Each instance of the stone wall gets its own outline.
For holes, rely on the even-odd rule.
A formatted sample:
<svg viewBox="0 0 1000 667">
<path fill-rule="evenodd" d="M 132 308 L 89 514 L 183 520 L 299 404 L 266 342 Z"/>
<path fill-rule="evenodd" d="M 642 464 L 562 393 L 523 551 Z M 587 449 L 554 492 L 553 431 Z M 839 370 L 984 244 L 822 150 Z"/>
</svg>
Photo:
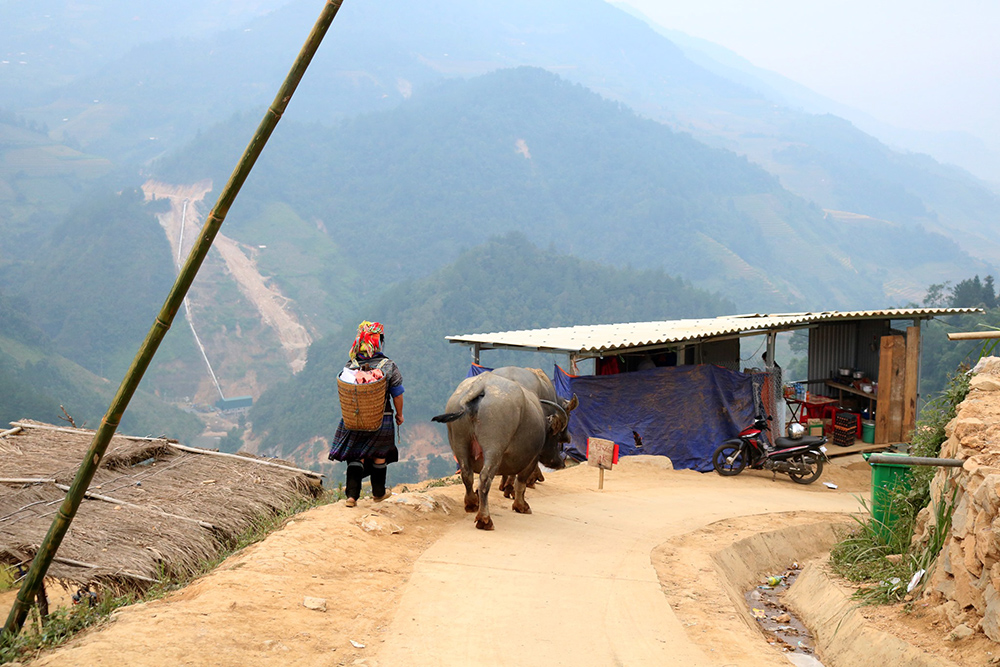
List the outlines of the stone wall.
<svg viewBox="0 0 1000 667">
<path fill-rule="evenodd" d="M 935 518 L 931 509 L 944 500 L 955 499 L 951 529 L 929 578 L 924 594 L 939 606 L 940 613 L 954 628 L 963 625 L 980 630 L 993 640 L 1000 642 L 1000 359 L 991 357 L 979 362 L 971 381 L 971 391 L 958 408 L 956 416 L 945 429 L 947 437 L 939 457 L 965 460 L 963 468 L 939 468 L 931 484 L 932 506 L 922 511 L 918 519 L 915 541 L 926 542 L 934 525 Z"/>
</svg>

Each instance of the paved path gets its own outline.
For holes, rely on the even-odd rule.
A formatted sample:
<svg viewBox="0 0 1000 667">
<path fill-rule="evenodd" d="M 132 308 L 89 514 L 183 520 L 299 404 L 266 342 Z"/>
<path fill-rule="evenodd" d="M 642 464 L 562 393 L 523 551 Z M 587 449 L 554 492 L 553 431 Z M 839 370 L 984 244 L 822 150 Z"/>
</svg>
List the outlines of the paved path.
<svg viewBox="0 0 1000 667">
<path fill-rule="evenodd" d="M 815 512 L 850 512 L 858 509 L 843 468 L 823 474 L 842 485 L 836 492 L 817 484 L 805 487 L 755 472 L 734 478 L 662 469 L 655 460 L 637 461 L 632 456 L 607 476 L 605 491 L 596 491 L 597 470 L 584 467 L 558 472 L 528 495 L 535 514 L 518 516 L 502 498 L 493 498 L 494 532 L 479 531 L 461 508 L 462 487 L 433 488 L 434 497 L 404 494 L 377 505 L 365 499 L 352 509 L 339 502 L 299 515 L 283 529 L 226 561 L 215 571 L 168 597 L 118 611 L 114 622 L 38 660 L 34 665 L 95 666 L 229 665 L 415 667 L 483 666 L 734 665 L 756 667 L 788 664 L 755 631 L 742 624 L 724 591 L 709 597 L 705 586 L 686 598 L 684 619 L 676 616 L 658 582 L 650 556 L 656 546 L 726 518 L 804 510 Z M 733 542 L 729 530 L 716 531 L 679 566 L 692 572 L 671 595 L 688 593 L 696 580 L 718 583 L 710 555 Z M 792 518 L 761 515 L 758 530 L 778 529 Z M 310 609 L 305 598 L 323 598 L 324 610 Z"/>
<path fill-rule="evenodd" d="M 605 491 L 581 488 L 565 494 L 567 478 L 559 477 L 559 491 L 549 486 L 535 495 L 533 516 L 519 516 L 507 511 L 495 512 L 496 532 L 475 531 L 471 519 L 455 524 L 418 560 L 377 659 L 382 667 L 402 665 L 716 665 L 711 656 L 687 640 L 684 627 L 666 602 L 650 559 L 651 550 L 669 538 L 690 532 L 726 517 L 797 510 L 825 512 L 856 512 L 859 503 L 853 496 L 816 487 L 805 488 L 781 479 L 723 479 L 713 475 L 672 473 L 669 480 L 625 471 L 609 474 Z M 597 472 L 583 469 L 573 477 L 578 484 Z"/>
</svg>

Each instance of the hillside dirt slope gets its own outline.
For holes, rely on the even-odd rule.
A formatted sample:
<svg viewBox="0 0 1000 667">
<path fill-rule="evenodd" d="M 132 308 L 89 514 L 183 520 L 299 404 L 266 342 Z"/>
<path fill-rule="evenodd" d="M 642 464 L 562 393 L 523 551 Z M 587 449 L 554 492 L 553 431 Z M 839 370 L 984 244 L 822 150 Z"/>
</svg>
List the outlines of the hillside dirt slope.
<svg viewBox="0 0 1000 667">
<path fill-rule="evenodd" d="M 262 542 L 229 559 L 213 573 L 165 599 L 122 609 L 111 623 L 32 663 L 39 665 L 412 665 L 718 665 L 721 657 L 695 635 L 724 620 L 730 626 L 725 665 L 788 665 L 787 661 L 753 629 L 735 622 L 735 608 L 719 604 L 687 605 L 681 618 L 668 602 L 650 556 L 659 544 L 724 520 L 747 517 L 753 530 L 777 529 L 798 521 L 840 520 L 859 507 L 855 494 L 866 492 L 868 473 L 864 462 L 841 459 L 829 467 L 822 480 L 838 483 L 837 491 L 821 485 L 799 486 L 782 477 L 752 471 L 735 478 L 665 469 L 656 457 L 631 457 L 606 475 L 604 491 L 597 491 L 597 469 L 582 466 L 554 473 L 527 497 L 535 513 L 518 516 L 497 493 L 491 494 L 495 532 L 477 531 L 461 507 L 462 487 L 435 488 L 424 494 L 404 493 L 378 505 L 364 499 L 352 510 L 340 502 L 303 513 Z M 710 552 L 729 545 L 741 531 L 713 530 L 702 541 L 705 553 L 674 565 L 674 584 L 711 566 Z M 325 611 L 306 608 L 306 597 L 325 599 Z M 691 589 L 689 599 L 705 592 Z"/>
<path fill-rule="evenodd" d="M 241 244 L 219 232 L 212 246 L 220 253 L 228 271 L 242 293 L 256 309 L 263 323 L 273 329 L 279 340 L 292 372 L 296 373 L 304 367 L 308 348 L 312 341 L 312 337 L 290 307 L 291 300 L 286 297 L 258 271 L 254 256 L 256 249 Z M 197 208 L 212 189 L 212 182 L 207 180 L 187 185 L 175 185 L 149 180 L 141 186 L 147 198 L 166 199 L 170 202 L 170 210 L 157 216 L 179 264 L 184 261 L 198 237 L 198 233 L 204 221 L 204 214 Z"/>
</svg>

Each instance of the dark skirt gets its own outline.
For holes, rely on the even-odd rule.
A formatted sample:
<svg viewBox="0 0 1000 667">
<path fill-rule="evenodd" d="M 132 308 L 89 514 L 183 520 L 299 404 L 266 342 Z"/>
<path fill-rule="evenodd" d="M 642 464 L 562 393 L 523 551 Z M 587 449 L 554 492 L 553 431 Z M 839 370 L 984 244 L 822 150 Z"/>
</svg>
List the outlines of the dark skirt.
<svg viewBox="0 0 1000 667">
<path fill-rule="evenodd" d="M 381 427 L 375 431 L 356 431 L 347 429 L 341 419 L 333 440 L 328 459 L 339 461 L 347 461 L 380 458 L 384 458 L 388 464 L 398 462 L 399 454 L 395 442 L 395 429 L 394 416 L 390 414 L 384 414 Z"/>
</svg>

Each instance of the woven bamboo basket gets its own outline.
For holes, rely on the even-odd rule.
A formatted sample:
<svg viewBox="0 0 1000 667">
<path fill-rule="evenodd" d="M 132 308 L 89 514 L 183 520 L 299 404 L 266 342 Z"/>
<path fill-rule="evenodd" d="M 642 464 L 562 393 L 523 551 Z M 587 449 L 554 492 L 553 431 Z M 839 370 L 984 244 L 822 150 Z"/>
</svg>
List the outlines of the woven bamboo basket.
<svg viewBox="0 0 1000 667">
<path fill-rule="evenodd" d="M 338 378 L 338 390 L 343 420 L 346 428 L 359 431 L 377 431 L 381 426 L 385 407 L 387 380 L 384 378 L 372 383 L 356 385 L 345 382 Z"/>
</svg>

